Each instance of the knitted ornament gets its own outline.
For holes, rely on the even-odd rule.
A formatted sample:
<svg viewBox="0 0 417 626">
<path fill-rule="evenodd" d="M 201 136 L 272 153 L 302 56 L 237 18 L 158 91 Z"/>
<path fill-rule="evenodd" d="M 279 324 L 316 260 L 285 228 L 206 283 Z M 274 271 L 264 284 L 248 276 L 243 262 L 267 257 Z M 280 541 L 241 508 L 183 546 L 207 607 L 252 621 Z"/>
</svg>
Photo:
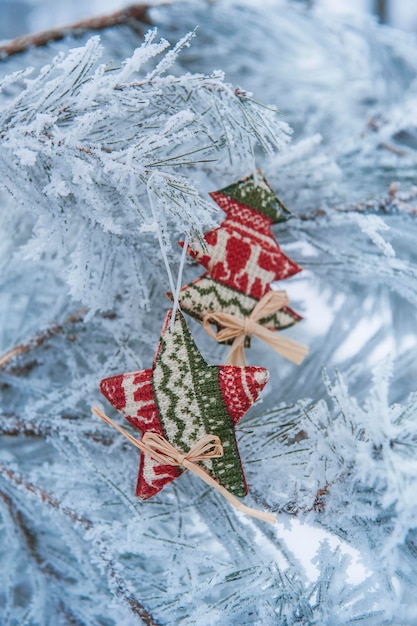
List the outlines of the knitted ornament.
<svg viewBox="0 0 417 626">
<path fill-rule="evenodd" d="M 240 460 L 235 437 L 235 427 L 239 421 L 256 399 L 269 378 L 268 370 L 261 367 L 212 366 L 206 363 L 194 342 L 182 315 L 178 310 L 172 323 L 171 319 L 172 311 L 168 311 L 162 331 L 152 368 L 135 372 L 112 376 L 101 381 L 100 390 L 113 406 L 125 416 L 131 424 L 145 433 L 142 442 L 150 432 L 158 435 L 180 453 L 178 465 L 165 463 L 163 455 L 158 460 L 150 454 L 141 455 L 136 495 L 145 500 L 157 493 L 167 484 L 179 476 L 187 466 L 186 453 L 199 441 L 207 435 L 216 436 L 223 449 L 222 456 L 215 455 L 211 458 L 197 456 L 198 462 L 210 476 L 229 492 L 237 496 L 246 496 L 247 487 Z M 104 416 L 96 409 L 98 416 Z"/>
<path fill-rule="evenodd" d="M 271 224 L 288 219 L 289 212 L 274 193 L 259 170 L 256 187 L 252 175 L 210 195 L 226 214 L 226 219 L 216 228 L 204 234 L 204 242 L 196 241 L 186 250 L 190 257 L 198 261 L 208 271 L 181 290 L 178 297 L 181 309 L 203 322 L 206 317 L 219 312 L 241 318 L 249 318 L 260 300 L 271 291 L 270 282 L 289 278 L 303 269 L 283 253 L 271 230 Z M 274 310 L 269 305 L 264 315 L 258 316 L 256 321 L 271 331 L 280 330 L 291 326 L 303 318 L 286 305 L 288 300 L 283 298 Z M 308 350 L 292 341 L 293 347 L 298 346 L 297 356 L 292 359 L 299 364 Z M 222 322 L 213 315 L 212 322 L 222 329 Z M 249 335 L 245 335 L 244 345 L 249 346 Z M 231 342 L 229 338 L 222 339 L 218 337 L 219 341 Z"/>
<path fill-rule="evenodd" d="M 241 205 L 252 208 L 255 212 L 252 217 L 252 221 L 256 220 L 257 214 L 266 216 L 271 224 L 286 221 L 292 216 L 290 212 L 276 195 L 265 178 L 261 170 L 258 169 L 257 174 L 256 186 L 253 174 L 234 183 L 218 191 L 209 194 L 227 214 L 230 209 L 232 200 Z"/>
</svg>

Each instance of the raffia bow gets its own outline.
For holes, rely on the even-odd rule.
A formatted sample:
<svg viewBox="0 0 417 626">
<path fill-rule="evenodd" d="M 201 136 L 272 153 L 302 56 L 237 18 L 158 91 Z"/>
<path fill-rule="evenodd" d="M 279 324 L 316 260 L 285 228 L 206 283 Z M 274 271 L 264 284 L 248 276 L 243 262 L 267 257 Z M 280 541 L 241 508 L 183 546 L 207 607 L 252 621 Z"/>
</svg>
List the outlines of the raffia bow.
<svg viewBox="0 0 417 626">
<path fill-rule="evenodd" d="M 94 414 L 123 434 L 129 441 L 143 452 L 164 465 L 183 466 L 201 478 L 205 483 L 214 488 L 224 496 L 234 508 L 245 514 L 273 524 L 277 523 L 275 515 L 256 510 L 244 505 L 213 478 L 197 463 L 206 460 L 223 456 L 223 450 L 220 438 L 216 435 L 208 434 L 199 439 L 187 453 L 183 453 L 170 444 L 165 438 L 154 432 L 149 431 L 144 434 L 142 440 L 138 440 L 112 420 L 96 406 L 91 409 Z"/>
<path fill-rule="evenodd" d="M 229 313 L 217 312 L 210 313 L 204 316 L 203 321 L 204 330 L 213 338 L 220 342 L 234 340 L 225 363 L 229 365 L 246 366 L 244 351 L 245 337 L 254 335 L 265 342 L 281 355 L 299 365 L 308 353 L 308 347 L 282 336 L 258 323 L 262 319 L 268 317 L 288 304 L 288 297 L 286 291 L 269 291 L 258 302 L 248 317 L 239 317 Z M 211 327 L 212 323 L 222 327 L 216 334 Z"/>
</svg>

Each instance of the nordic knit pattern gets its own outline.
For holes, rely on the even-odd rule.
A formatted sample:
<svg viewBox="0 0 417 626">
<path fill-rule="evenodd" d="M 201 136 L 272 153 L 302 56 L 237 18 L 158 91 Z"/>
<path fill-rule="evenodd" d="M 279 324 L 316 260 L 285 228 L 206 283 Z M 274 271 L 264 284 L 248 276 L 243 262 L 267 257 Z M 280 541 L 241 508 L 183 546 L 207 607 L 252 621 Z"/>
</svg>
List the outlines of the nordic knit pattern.
<svg viewBox="0 0 417 626">
<path fill-rule="evenodd" d="M 253 174 L 230 185 L 216 192 L 210 194 L 220 207 L 227 213 L 232 204 L 230 201 L 235 200 L 237 204 L 248 206 L 253 208 L 258 214 L 262 214 L 269 218 L 270 223 L 275 223 L 288 220 L 291 215 L 290 212 L 276 195 L 265 178 L 261 170 L 258 169 L 257 176 L 256 187 Z"/>
<path fill-rule="evenodd" d="M 222 311 L 240 317 L 248 317 L 253 310 L 258 300 L 250 296 L 240 293 L 226 285 L 213 280 L 207 273 L 181 289 L 180 296 L 181 309 L 200 321 L 208 313 Z M 260 320 L 261 323 L 271 330 L 277 330 L 290 327 L 303 318 L 289 307 L 284 307 L 271 315 Z"/>
<path fill-rule="evenodd" d="M 248 492 L 236 443 L 234 428 L 240 419 L 256 399 L 269 378 L 267 370 L 260 367 L 210 366 L 204 361 L 193 340 L 181 313 L 177 312 L 173 330 L 170 330 L 171 310 L 166 318 L 152 369 L 110 377 L 101 382 L 100 389 L 113 406 L 118 410 L 136 427 L 143 431 L 151 430 L 163 436 L 179 450 L 187 452 L 197 440 L 205 434 L 219 435 L 224 451 L 223 457 L 201 463 L 214 478 L 234 495 L 243 496 Z M 147 455 L 142 455 L 139 472 L 136 494 L 143 499 L 149 498 L 182 473 L 180 468 L 163 465 L 153 460 Z"/>
<path fill-rule="evenodd" d="M 220 226 L 204 234 L 204 242 L 196 241 L 187 247 L 187 253 L 207 270 L 205 274 L 182 288 L 179 295 L 179 302 L 182 309 L 201 322 L 206 314 L 219 312 L 231 314 L 240 317 L 248 317 L 260 299 L 271 290 L 270 283 L 277 280 L 285 280 L 303 269 L 283 253 L 271 230 L 271 224 L 288 219 L 289 212 L 274 193 L 259 170 L 256 188 L 252 175 L 210 195 L 225 212 L 226 216 Z M 288 306 L 259 321 L 270 330 L 281 330 L 289 327 L 303 319 Z M 251 344 L 248 336 L 245 341 L 246 347 Z"/>
<path fill-rule="evenodd" d="M 263 232 L 256 231 L 237 221 L 226 218 L 219 227 L 204 234 L 205 245 L 198 241 L 189 246 L 187 251 L 190 257 L 197 260 L 207 271 L 212 279 L 226 285 L 235 290 L 258 300 L 270 289 L 270 283 L 276 280 L 283 280 L 301 271 L 300 267 L 282 252 L 272 233 L 267 229 Z M 252 210 L 242 206 L 242 215 Z"/>
</svg>

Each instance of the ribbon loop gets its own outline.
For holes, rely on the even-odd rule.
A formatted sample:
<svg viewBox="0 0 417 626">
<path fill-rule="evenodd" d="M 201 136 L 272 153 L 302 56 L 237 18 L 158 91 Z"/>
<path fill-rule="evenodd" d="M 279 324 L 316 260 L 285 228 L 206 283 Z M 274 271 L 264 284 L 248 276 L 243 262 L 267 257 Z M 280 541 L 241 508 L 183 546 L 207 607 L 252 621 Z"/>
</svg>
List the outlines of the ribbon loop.
<svg viewBox="0 0 417 626">
<path fill-rule="evenodd" d="M 219 342 L 234 340 L 225 364 L 232 365 L 246 366 L 246 362 L 244 354 L 244 347 L 245 337 L 254 335 L 265 342 L 281 355 L 299 365 L 308 353 L 308 348 L 297 342 L 282 336 L 258 323 L 258 321 L 271 315 L 288 304 L 288 297 L 285 291 L 269 291 L 258 302 L 249 316 L 242 318 L 232 314 L 220 312 L 207 313 L 203 319 L 204 330 L 213 338 Z M 211 327 L 212 323 L 222 327 L 216 334 Z"/>
<path fill-rule="evenodd" d="M 253 319 L 249 316 L 249 317 L 244 318 L 244 328 L 243 328 L 245 336 L 249 336 L 250 337 L 255 334 L 256 330 L 256 324 Z"/>
<path fill-rule="evenodd" d="M 153 453 L 152 456 L 163 463 L 169 465 L 184 466 L 184 460 L 193 463 L 223 456 L 223 450 L 219 436 L 214 435 L 205 435 L 196 442 L 189 452 L 185 453 L 179 451 L 164 438 L 155 432 L 147 431 L 142 438 L 142 443 Z"/>
<path fill-rule="evenodd" d="M 147 431 L 140 442 L 112 420 L 97 407 L 93 407 L 92 412 L 101 419 L 124 435 L 129 441 L 143 452 L 163 464 L 185 467 L 202 479 L 205 483 L 219 491 L 229 502 L 235 508 L 243 513 L 270 523 L 275 524 L 276 520 L 275 515 L 247 507 L 221 485 L 197 463 L 201 460 L 206 460 L 223 456 L 223 450 L 220 438 L 216 435 L 207 434 L 200 438 L 186 454 L 179 451 L 163 437 L 153 431 Z"/>
</svg>

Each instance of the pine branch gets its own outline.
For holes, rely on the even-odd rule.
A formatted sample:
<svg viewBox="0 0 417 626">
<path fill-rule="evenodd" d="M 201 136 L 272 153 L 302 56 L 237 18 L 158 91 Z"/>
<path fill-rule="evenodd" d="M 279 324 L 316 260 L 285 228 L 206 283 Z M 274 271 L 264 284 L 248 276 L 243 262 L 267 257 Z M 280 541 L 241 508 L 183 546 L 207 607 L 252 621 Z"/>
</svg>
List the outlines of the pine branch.
<svg viewBox="0 0 417 626">
<path fill-rule="evenodd" d="M 86 530 L 90 529 L 92 525 L 91 521 L 79 515 L 73 510 L 68 507 L 62 505 L 59 500 L 50 494 L 31 483 L 25 480 L 18 474 L 4 465 L 0 463 L 0 472 L 3 477 L 16 486 L 22 488 L 37 498 L 43 503 L 55 509 L 75 522 L 80 525 Z"/>
<path fill-rule="evenodd" d="M 194 33 L 188 33 L 170 52 L 166 41 L 155 42 L 156 32 L 149 32 L 140 48 L 116 70 L 98 64 L 102 51 L 97 39 L 91 39 L 85 47 L 73 50 L 65 59 L 61 54 L 5 106 L 1 114 L 0 161 L 8 171 L 2 181 L 12 195 L 39 218 L 35 228 L 36 237 L 26 248 L 27 253 L 38 254 L 43 246 L 58 245 L 60 259 L 68 254 L 70 266 L 65 271 L 73 296 L 86 304 L 92 311 L 112 309 L 118 292 L 123 291 L 127 308 L 134 309 L 138 303 L 131 280 L 127 285 L 126 277 L 134 272 L 144 305 L 156 273 L 146 253 L 141 255 L 142 272 L 132 268 L 137 248 L 153 248 L 149 233 L 160 227 L 166 254 L 170 253 L 173 233 L 200 232 L 202 225 L 212 223 L 213 206 L 198 193 L 191 181 L 192 172 L 214 162 L 219 166 L 231 155 L 234 162 L 253 162 L 253 145 L 256 141 L 266 151 L 278 150 L 287 143 L 290 132 L 288 126 L 278 119 L 276 111 L 263 108 L 226 83 L 220 71 L 211 75 L 187 74 L 178 77 L 166 75 L 182 50 L 189 45 Z M 5 84 L 19 80 L 19 76 L 5 79 Z"/>
<path fill-rule="evenodd" d="M 349 204 L 334 205 L 330 208 L 313 211 L 307 214 L 302 213 L 297 216 L 301 221 L 315 221 L 328 216 L 339 213 L 349 214 L 348 213 L 367 215 L 396 215 L 401 214 L 413 216 L 417 216 L 417 188 L 415 187 L 405 190 L 400 190 L 398 184 L 393 183 L 389 188 L 385 195 L 369 200 L 369 199 L 358 202 L 353 205 Z"/>
<path fill-rule="evenodd" d="M 12 348 L 0 357 L 0 371 L 9 367 L 11 363 L 17 359 L 20 355 L 28 353 L 41 346 L 49 339 L 59 334 L 64 334 L 66 325 L 78 323 L 82 321 L 87 311 L 85 308 L 77 311 L 66 318 L 62 325 L 52 324 L 44 331 L 40 331 L 33 337 L 27 341 Z M 24 376 L 36 365 L 36 361 L 31 361 L 22 367 L 16 366 L 8 370 L 14 375 L 19 376 Z"/>
<path fill-rule="evenodd" d="M 57 498 L 29 482 L 22 479 L 20 475 L 0 463 L 0 474 L 8 481 L 17 487 L 23 488 L 27 492 L 36 497 L 44 504 L 60 512 L 87 531 L 92 528 L 92 522 L 68 507 L 62 505 Z M 36 535 L 29 527 L 16 504 L 9 495 L 0 490 L 0 496 L 7 506 L 16 525 L 20 530 L 26 542 L 30 554 L 43 573 L 60 581 L 62 575 L 46 562 L 39 550 Z M 109 572 L 109 577 L 114 580 L 116 592 L 127 605 L 133 614 L 139 617 L 146 626 L 159 626 L 152 616 L 136 598 L 130 594 L 124 582 L 107 556 L 107 550 L 103 545 L 102 550 L 102 558 L 106 562 Z"/>
<path fill-rule="evenodd" d="M 14 55 L 2 69 L 18 71 L 1 82 L 0 156 L 5 209 L 0 216 L 0 314 L 3 351 L 20 337 L 34 336 L 2 357 L 0 390 L 2 394 L 0 479 L 4 484 L 1 556 L 6 562 L 0 577 L 0 603 L 7 597 L 6 618 L 14 611 L 19 622 L 31 621 L 40 607 L 50 619 L 95 625 L 98 620 L 129 625 L 135 619 L 207 626 L 225 621 L 294 624 L 412 624 L 415 614 L 416 530 L 416 395 L 406 398 L 415 387 L 416 193 L 415 77 L 417 73 L 415 44 L 392 32 L 359 20 L 344 24 L 280 3 L 280 10 L 234 2 L 179 2 L 151 13 L 168 41 L 200 24 L 202 33 L 188 54 L 189 35 L 169 53 L 166 42 L 149 33 L 142 47 L 131 56 L 128 26 L 103 34 L 102 44 L 113 61 L 104 68 L 98 41 L 59 57 L 31 76 L 22 66 L 27 55 Z M 262 403 L 255 405 L 238 435 L 252 498 L 303 534 L 318 526 L 342 549 L 319 548 L 313 582 L 297 559 L 306 559 L 303 547 L 293 556 L 286 535 L 241 521 L 185 475 L 166 493 L 143 504 L 133 500 L 138 458 L 116 440 L 105 439 L 88 413 L 101 377 L 150 366 L 164 308 L 167 285 L 162 252 L 175 275 L 179 265 L 176 241 L 191 230 L 216 224 L 206 193 L 253 170 L 255 156 L 274 188 L 299 218 L 274 227 L 282 248 L 307 268 L 298 285 L 312 357 L 297 372 L 278 362 L 254 342 L 249 358 L 270 368 L 271 380 Z M 63 323 L 45 328 L 45 319 L 63 320 L 71 309 L 64 280 L 90 311 L 74 331 Z M 398 354 L 389 394 L 389 367 L 375 372 L 371 385 L 369 370 L 387 351 Z M 277 103 L 297 130 L 297 143 L 287 149 L 288 128 L 279 123 L 276 110 L 259 102 Z M 353 586 L 346 553 L 360 554 L 359 584 Z M 330 370 L 336 362 L 343 375 L 324 385 L 319 373 L 322 362 Z M 29 53 L 38 69 L 54 54 L 54 47 Z M 201 349 L 217 364 L 223 354 L 202 337 Z M 257 94 L 226 84 L 216 67 Z M 110 310 L 115 322 L 92 316 L 93 309 Z M 29 532 L 25 535 L 11 511 L 20 511 Z M 185 265 L 183 284 L 197 275 L 194 267 Z M 264 161 L 258 147 L 278 153 Z M 21 609 L 20 589 L 26 590 L 28 604 Z M 40 562 L 62 576 L 45 575 Z M 155 244 L 155 232 L 161 234 L 162 254 Z M 92 523 L 87 530 L 75 516 Z"/>
</svg>

